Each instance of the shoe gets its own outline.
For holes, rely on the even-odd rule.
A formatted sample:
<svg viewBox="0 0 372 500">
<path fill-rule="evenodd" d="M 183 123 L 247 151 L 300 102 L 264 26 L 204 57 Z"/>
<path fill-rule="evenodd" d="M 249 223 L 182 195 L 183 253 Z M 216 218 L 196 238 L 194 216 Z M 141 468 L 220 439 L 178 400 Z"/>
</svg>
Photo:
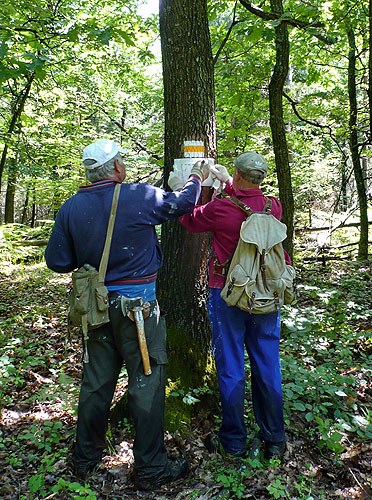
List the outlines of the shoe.
<svg viewBox="0 0 372 500">
<path fill-rule="evenodd" d="M 172 460 L 168 461 L 166 468 L 160 473 L 155 476 L 148 478 L 142 478 L 137 474 L 135 474 L 134 481 L 134 486 L 139 490 L 145 490 L 149 491 L 158 489 L 159 487 L 163 485 L 177 480 L 186 477 L 189 472 L 189 465 L 188 460 L 184 457 L 176 460 Z"/>
<path fill-rule="evenodd" d="M 204 444 L 207 449 L 209 453 L 216 453 L 226 457 L 227 458 L 245 458 L 246 454 L 246 450 L 238 451 L 234 451 L 225 449 L 222 445 L 218 436 L 213 433 L 209 433 L 204 440 Z"/>
<path fill-rule="evenodd" d="M 80 466 L 72 462 L 71 465 L 73 475 L 79 479 L 84 480 L 86 479 L 88 475 L 92 474 L 98 471 L 99 467 L 99 462 L 91 465 L 81 466 L 80 464 Z"/>
<path fill-rule="evenodd" d="M 254 439 L 252 441 L 251 447 L 249 451 L 247 456 L 250 460 L 259 459 L 260 457 L 260 450 L 262 442 L 260 438 L 256 437 L 254 437 Z"/>
<path fill-rule="evenodd" d="M 219 437 L 214 433 L 209 433 L 204 440 L 204 444 L 209 453 L 223 454 L 225 453 L 220 441 Z"/>
<path fill-rule="evenodd" d="M 282 458 L 284 454 L 287 449 L 286 440 L 279 442 L 272 442 L 268 441 L 264 442 L 264 457 L 266 460 L 277 459 L 282 459 Z"/>
</svg>

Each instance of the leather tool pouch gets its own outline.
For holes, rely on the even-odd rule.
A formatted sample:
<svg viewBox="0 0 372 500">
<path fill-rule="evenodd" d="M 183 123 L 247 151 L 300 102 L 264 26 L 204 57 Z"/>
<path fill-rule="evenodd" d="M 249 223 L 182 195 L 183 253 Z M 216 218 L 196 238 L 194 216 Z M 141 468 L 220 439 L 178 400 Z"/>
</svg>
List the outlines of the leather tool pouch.
<svg viewBox="0 0 372 500">
<path fill-rule="evenodd" d="M 149 316 L 150 312 L 150 303 L 143 301 L 142 297 L 129 298 L 122 296 L 120 298 L 121 305 L 121 309 L 124 317 L 127 316 L 134 322 L 134 319 L 132 310 L 137 307 L 141 307 L 144 320 Z"/>
</svg>

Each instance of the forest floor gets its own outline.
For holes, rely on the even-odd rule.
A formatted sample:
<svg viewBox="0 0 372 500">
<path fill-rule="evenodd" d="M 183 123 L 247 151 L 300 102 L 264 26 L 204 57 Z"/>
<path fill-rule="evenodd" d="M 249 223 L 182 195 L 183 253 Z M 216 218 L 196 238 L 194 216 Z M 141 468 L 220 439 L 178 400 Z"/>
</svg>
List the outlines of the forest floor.
<svg viewBox="0 0 372 500">
<path fill-rule="evenodd" d="M 191 423 L 176 433 L 166 432 L 166 445 L 171 455 L 181 449 L 190 460 L 191 472 L 186 480 L 162 488 L 155 492 L 137 492 L 131 482 L 133 428 L 130 421 L 124 420 L 119 428 L 112 430 L 101 469 L 86 481 L 79 481 L 71 474 L 67 460 L 74 437 L 77 401 L 81 374 L 81 347 L 77 337 L 68 342 L 66 335 L 66 289 L 70 277 L 50 273 L 42 262 L 17 263 L 3 262 L 0 266 L 0 500 L 57 499 L 152 499 L 163 500 L 282 499 L 372 499 L 372 267 L 354 262 L 298 265 L 299 302 L 283 312 L 281 349 L 285 416 L 288 433 L 288 449 L 281 463 L 273 461 L 266 463 L 259 455 L 253 460 L 232 461 L 218 455 L 210 455 L 202 443 L 208 431 L 218 428 L 218 411 L 195 410 Z M 249 369 L 247 369 L 247 396 L 246 417 L 250 440 L 256 432 L 249 395 Z M 124 371 L 118 384 L 118 396 L 125 390 L 126 377 Z"/>
</svg>

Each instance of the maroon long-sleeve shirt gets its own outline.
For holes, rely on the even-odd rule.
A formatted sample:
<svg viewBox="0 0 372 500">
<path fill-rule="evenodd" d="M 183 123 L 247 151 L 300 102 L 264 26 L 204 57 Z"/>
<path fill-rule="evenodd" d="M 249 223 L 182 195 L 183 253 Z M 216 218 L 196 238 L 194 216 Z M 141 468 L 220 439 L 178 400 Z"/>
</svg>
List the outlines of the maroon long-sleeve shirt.
<svg viewBox="0 0 372 500">
<path fill-rule="evenodd" d="M 213 256 L 216 255 L 219 263 L 221 264 L 231 257 L 237 245 L 239 238 L 241 224 L 246 218 L 245 212 L 226 198 L 216 198 L 207 204 L 195 207 L 191 213 L 183 216 L 179 219 L 182 225 L 186 227 L 189 231 L 196 233 L 207 232 L 212 232 L 213 236 L 212 241 L 212 257 L 209 263 L 209 287 L 223 289 L 225 282 L 225 278 L 214 273 L 213 268 Z M 251 208 L 254 212 L 263 210 L 267 199 L 259 188 L 252 188 L 235 191 L 232 185 L 231 181 L 227 181 L 224 191 L 229 195 L 236 197 Z M 277 198 L 270 196 L 272 203 L 271 212 L 279 221 L 282 213 L 281 203 Z M 285 260 L 290 265 L 290 258 L 285 251 Z"/>
</svg>

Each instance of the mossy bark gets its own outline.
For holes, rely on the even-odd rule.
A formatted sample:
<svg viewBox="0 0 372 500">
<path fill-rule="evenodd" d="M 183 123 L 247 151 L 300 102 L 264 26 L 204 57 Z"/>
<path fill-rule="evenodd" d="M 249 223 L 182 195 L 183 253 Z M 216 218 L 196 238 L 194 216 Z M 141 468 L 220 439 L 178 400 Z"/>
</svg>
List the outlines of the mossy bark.
<svg viewBox="0 0 372 500">
<path fill-rule="evenodd" d="M 206 0 L 160 0 L 160 27 L 163 67 L 165 126 L 164 177 L 166 187 L 169 174 L 173 167 L 174 159 L 184 157 L 184 140 L 204 141 L 206 157 L 216 157 L 216 141 L 213 61 L 209 31 Z M 158 281 L 158 299 L 161 307 L 166 313 L 169 354 L 168 378 L 170 395 L 176 387 L 186 392 L 202 387 L 209 378 L 206 374 L 212 368 L 210 348 L 210 325 L 206 310 L 206 302 L 208 295 L 207 278 L 207 267 L 210 250 L 210 237 L 206 234 L 191 234 L 184 229 L 177 220 L 162 226 L 161 244 L 164 256 L 164 262 Z M 195 407 L 182 404 L 182 397 L 168 396 L 167 401 L 166 420 L 172 427 L 178 420 L 176 406 L 180 405 L 180 415 Z M 210 188 L 205 188 L 200 202 L 204 203 L 210 199 Z"/>
<path fill-rule="evenodd" d="M 192 234 L 186 231 L 178 221 L 170 221 L 162 226 L 161 243 L 164 259 L 157 285 L 157 296 L 161 309 L 166 313 L 169 362 L 167 369 L 168 380 L 165 419 L 166 428 L 172 430 L 187 425 L 194 413 L 199 410 L 201 404 L 189 404 L 184 402 L 184 398 L 190 402 L 192 396 L 204 401 L 208 400 L 202 388 L 206 385 L 216 388 L 214 365 L 210 348 L 211 330 L 206 309 L 208 295 L 207 276 L 207 267 L 210 250 L 210 237 L 206 234 Z M 165 127 L 164 164 L 164 185 L 167 190 L 167 181 L 175 159 L 184 157 L 184 140 L 196 140 L 204 142 L 206 157 L 216 157 L 216 141 L 213 61 L 210 40 L 206 0 L 160 0 L 160 28 L 163 64 Z M 210 188 L 203 188 L 201 202 L 206 203 L 212 194 Z"/>
</svg>

